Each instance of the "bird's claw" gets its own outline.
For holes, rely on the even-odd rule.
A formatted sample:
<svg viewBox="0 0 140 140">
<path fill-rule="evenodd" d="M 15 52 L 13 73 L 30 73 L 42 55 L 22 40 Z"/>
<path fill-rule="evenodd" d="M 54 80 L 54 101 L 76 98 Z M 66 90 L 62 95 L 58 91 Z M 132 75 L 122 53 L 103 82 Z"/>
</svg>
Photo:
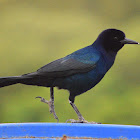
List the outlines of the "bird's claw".
<svg viewBox="0 0 140 140">
<path fill-rule="evenodd" d="M 89 122 L 85 120 L 79 120 L 69 119 L 65 122 L 68 123 L 70 121 L 72 123 L 81 123 L 94 124 L 100 124 L 102 123 L 93 122 Z"/>
<path fill-rule="evenodd" d="M 80 120 L 68 119 L 66 122 L 66 123 L 70 121 L 72 123 L 87 123 L 87 121 L 85 120 Z"/>
<path fill-rule="evenodd" d="M 40 101 L 49 105 L 49 110 L 50 114 L 53 113 L 54 117 L 57 121 L 58 123 L 59 121 L 59 120 L 55 112 L 54 107 L 54 102 L 50 100 L 51 101 L 48 101 L 42 97 L 38 96 L 34 98 L 40 98 Z"/>
<path fill-rule="evenodd" d="M 38 96 L 36 97 L 35 96 L 35 100 L 37 98 L 40 98 L 40 101 L 48 104 L 50 102 L 46 100 L 42 97 Z"/>
</svg>

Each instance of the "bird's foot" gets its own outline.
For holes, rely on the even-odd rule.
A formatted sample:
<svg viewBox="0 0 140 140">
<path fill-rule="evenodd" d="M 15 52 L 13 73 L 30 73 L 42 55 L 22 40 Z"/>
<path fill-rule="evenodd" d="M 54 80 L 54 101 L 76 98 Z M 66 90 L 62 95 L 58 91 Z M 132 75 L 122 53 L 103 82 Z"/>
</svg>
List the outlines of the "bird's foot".
<svg viewBox="0 0 140 140">
<path fill-rule="evenodd" d="M 48 101 L 42 97 L 38 96 L 34 98 L 40 98 L 40 101 L 49 105 L 49 109 L 50 115 L 52 112 L 54 117 L 57 121 L 58 123 L 59 121 L 59 120 L 55 112 L 54 105 L 54 101 L 50 100 L 51 101 Z"/>
<path fill-rule="evenodd" d="M 66 122 L 66 123 L 70 121 L 72 123 L 81 123 L 94 124 L 100 124 L 102 123 L 93 122 L 89 122 L 83 119 L 81 120 L 68 119 Z"/>
</svg>

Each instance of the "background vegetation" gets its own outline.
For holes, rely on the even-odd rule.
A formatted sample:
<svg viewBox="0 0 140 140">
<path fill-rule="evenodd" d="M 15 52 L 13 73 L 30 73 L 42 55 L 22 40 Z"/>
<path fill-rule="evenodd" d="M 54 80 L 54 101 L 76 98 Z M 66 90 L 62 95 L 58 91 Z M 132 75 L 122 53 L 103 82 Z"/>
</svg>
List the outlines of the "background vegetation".
<svg viewBox="0 0 140 140">
<path fill-rule="evenodd" d="M 0 77 L 19 75 L 26 73 L 35 71 L 42 66 L 56 59 L 60 58 L 92 43 L 93 43 L 96 38 L 101 31 L 108 28 L 115 28 L 123 30 L 126 34 L 126 37 L 140 42 L 140 0 L 119 0 L 115 1 L 109 0 L 72 0 L 68 1 L 64 0 L 52 0 L 54 1 L 46 0 L 0 0 Z M 140 125 L 140 50 L 140 46 L 136 45 L 126 45 L 118 54 L 114 65 L 99 84 L 91 90 L 77 97 L 75 103 L 85 118 L 86 120 L 104 123 L 119 124 L 131 124 Z M 22 85 L 18 84 L 0 89 L 0 122 L 57 122 L 50 113 L 49 115 L 48 106 L 42 103 L 38 99 L 34 100 L 36 96 L 42 96 L 49 100 L 49 88 Z M 55 89 L 55 109 L 61 123 L 71 118 L 76 119 L 78 118 L 71 107 L 68 102 L 68 97 L 69 95 L 67 91 Z"/>
</svg>

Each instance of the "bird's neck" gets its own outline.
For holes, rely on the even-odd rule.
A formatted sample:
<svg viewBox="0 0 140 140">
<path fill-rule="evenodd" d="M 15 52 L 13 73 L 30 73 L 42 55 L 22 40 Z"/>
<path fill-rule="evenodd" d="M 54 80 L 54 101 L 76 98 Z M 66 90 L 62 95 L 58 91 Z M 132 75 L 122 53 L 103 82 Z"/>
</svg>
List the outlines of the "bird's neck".
<svg viewBox="0 0 140 140">
<path fill-rule="evenodd" d="M 106 62 L 108 66 L 108 69 L 112 66 L 115 60 L 117 52 L 111 51 L 106 51 L 106 50 L 100 42 L 96 41 L 91 45 L 96 48 L 97 52 L 98 50 Z"/>
<path fill-rule="evenodd" d="M 116 51 L 108 50 L 106 50 L 100 41 L 97 40 L 91 45 L 96 48 L 96 50 L 100 51 L 103 55 L 111 55 L 109 56 L 115 57 L 117 53 Z"/>
</svg>

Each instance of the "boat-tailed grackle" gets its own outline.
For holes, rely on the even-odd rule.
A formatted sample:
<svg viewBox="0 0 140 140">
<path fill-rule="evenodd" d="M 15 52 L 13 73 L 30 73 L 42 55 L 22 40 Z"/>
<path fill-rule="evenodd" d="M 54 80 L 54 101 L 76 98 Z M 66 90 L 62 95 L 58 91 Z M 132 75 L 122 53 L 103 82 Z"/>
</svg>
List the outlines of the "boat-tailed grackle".
<svg viewBox="0 0 140 140">
<path fill-rule="evenodd" d="M 107 71 L 111 68 L 113 64 L 118 51 L 126 44 L 140 44 L 137 42 L 126 38 L 124 33 L 122 31 L 115 29 L 107 29 L 102 32 L 98 37 L 93 44 L 81 49 L 76 51 L 71 54 L 59 59 L 52 62 L 42 67 L 35 72 L 30 73 L 19 76 L 5 77 L 1 77 L 0 80 L 0 87 L 3 87 L 19 83 L 29 85 L 41 86 L 46 87 L 50 87 L 50 100 L 48 101 L 41 97 L 39 96 L 35 98 L 41 98 L 41 101 L 48 104 L 50 113 L 53 113 L 54 117 L 58 122 L 58 118 L 55 112 L 54 107 L 54 87 L 58 87 L 60 89 L 67 89 L 69 92 L 69 102 L 77 114 L 79 120 L 77 120 L 69 119 L 68 121 L 80 123 L 88 123 L 81 114 L 74 103 L 75 97 L 89 90 L 95 86 L 103 78 Z"/>
</svg>

